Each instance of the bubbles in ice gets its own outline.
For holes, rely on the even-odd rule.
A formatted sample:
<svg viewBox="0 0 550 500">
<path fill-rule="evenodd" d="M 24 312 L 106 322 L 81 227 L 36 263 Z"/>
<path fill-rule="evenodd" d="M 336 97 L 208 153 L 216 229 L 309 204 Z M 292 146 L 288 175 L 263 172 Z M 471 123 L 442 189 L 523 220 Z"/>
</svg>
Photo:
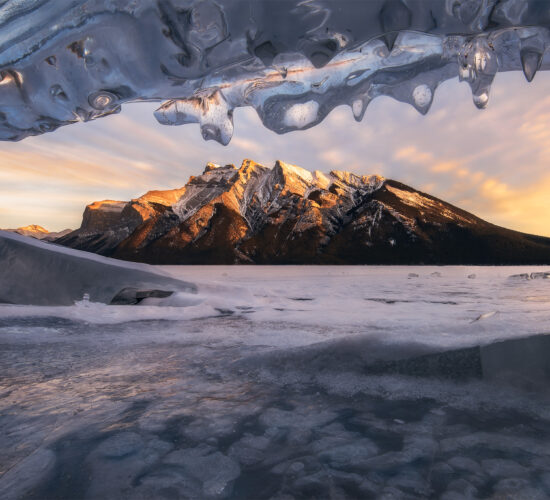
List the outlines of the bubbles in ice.
<svg viewBox="0 0 550 500">
<path fill-rule="evenodd" d="M 89 103 L 94 109 L 99 110 L 104 110 L 109 108 L 113 106 L 116 102 L 116 96 L 109 92 L 101 91 L 90 95 L 88 99 Z"/>
<path fill-rule="evenodd" d="M 312 100 L 302 104 L 295 104 L 287 110 L 284 119 L 284 124 L 291 128 L 302 129 L 314 122 L 318 115 L 319 105 L 317 101 Z"/>
<path fill-rule="evenodd" d="M 203 137 L 227 144 L 233 133 L 233 109 L 244 106 L 254 107 L 265 126 L 278 133 L 308 128 L 322 121 L 336 105 L 349 105 L 356 120 L 361 121 L 369 102 L 379 96 L 388 96 L 413 105 L 421 114 L 428 112 L 439 83 L 457 76 L 470 85 L 475 105 L 481 109 L 488 104 L 491 84 L 497 71 L 522 70 L 530 82 L 538 70 L 549 68 L 545 56 L 550 34 L 538 0 L 429 0 L 412 3 L 408 0 L 338 0 L 272 2 L 216 0 L 185 0 L 110 2 L 106 10 L 104 2 L 42 0 L 32 3 L 16 2 L 0 9 L 0 140 L 18 140 L 71 123 L 96 119 L 119 111 L 124 103 L 135 101 L 165 101 L 154 114 L 160 123 L 170 125 L 198 123 Z"/>
<path fill-rule="evenodd" d="M 414 89 L 412 94 L 415 106 L 418 110 L 424 114 L 427 112 L 432 102 L 433 96 L 432 91 L 429 86 L 425 84 L 421 84 Z"/>
</svg>

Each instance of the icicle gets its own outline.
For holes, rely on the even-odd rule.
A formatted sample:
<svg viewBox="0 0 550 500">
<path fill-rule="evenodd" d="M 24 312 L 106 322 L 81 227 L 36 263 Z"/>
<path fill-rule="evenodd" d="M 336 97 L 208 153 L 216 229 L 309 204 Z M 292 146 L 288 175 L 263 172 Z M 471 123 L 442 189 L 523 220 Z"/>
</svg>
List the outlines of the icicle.
<svg viewBox="0 0 550 500">
<path fill-rule="evenodd" d="M 545 49 L 545 38 L 542 32 L 535 28 L 526 28 L 518 30 L 521 41 L 520 44 L 520 56 L 523 72 L 528 82 L 532 81 L 536 73 L 539 69 L 542 63 L 543 56 Z"/>
<path fill-rule="evenodd" d="M 459 78 L 469 82 L 472 92 L 474 104 L 480 109 L 485 108 L 488 104 L 490 88 L 495 75 L 498 70 L 498 62 L 497 57 L 491 44 L 489 44 L 486 37 L 477 37 L 466 43 L 462 48 L 459 54 Z"/>
<path fill-rule="evenodd" d="M 528 82 L 532 81 L 536 73 L 540 67 L 542 62 L 542 53 L 536 50 L 532 49 L 525 49 L 520 52 L 521 61 L 524 74 Z"/>
<path fill-rule="evenodd" d="M 354 118 L 357 122 L 361 121 L 364 115 L 366 108 L 366 104 L 364 100 L 362 99 L 357 99 L 352 102 L 351 107 Z"/>
<path fill-rule="evenodd" d="M 115 106 L 117 101 L 117 97 L 113 94 L 109 92 L 105 91 L 102 91 L 91 94 L 88 98 L 88 102 L 94 109 L 102 111 L 111 108 Z"/>
</svg>

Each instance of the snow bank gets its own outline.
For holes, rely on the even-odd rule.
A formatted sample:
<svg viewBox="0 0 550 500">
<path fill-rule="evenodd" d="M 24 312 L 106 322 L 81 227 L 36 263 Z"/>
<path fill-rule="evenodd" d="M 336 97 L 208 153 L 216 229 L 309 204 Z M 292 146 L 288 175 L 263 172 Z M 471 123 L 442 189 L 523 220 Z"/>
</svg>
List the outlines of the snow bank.
<svg viewBox="0 0 550 500">
<path fill-rule="evenodd" d="M 69 305 L 81 300 L 87 293 L 91 302 L 110 303 L 112 299 L 124 289 L 134 289 L 138 291 L 158 290 L 164 292 L 195 292 L 197 288 L 193 284 L 167 276 L 147 265 L 123 262 L 42 242 L 0 230 L 0 302 L 15 304 L 54 305 Z"/>
</svg>

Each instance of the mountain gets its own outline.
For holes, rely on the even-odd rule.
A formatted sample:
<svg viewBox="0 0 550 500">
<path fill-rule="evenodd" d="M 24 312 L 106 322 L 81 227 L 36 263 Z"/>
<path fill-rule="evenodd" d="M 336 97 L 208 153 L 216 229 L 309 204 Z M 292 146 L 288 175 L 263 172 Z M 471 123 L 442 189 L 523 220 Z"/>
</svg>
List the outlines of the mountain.
<svg viewBox="0 0 550 500">
<path fill-rule="evenodd" d="M 239 169 L 232 165 L 220 166 L 208 163 L 202 175 L 194 177 L 182 188 L 168 191 L 152 191 L 130 202 L 106 200 L 86 206 L 80 228 L 56 240 L 60 244 L 121 259 L 159 264 L 222 264 L 245 263 L 268 264 L 521 264 L 550 263 L 550 238 L 535 236 L 498 227 L 448 203 L 396 181 L 375 175 L 360 176 L 344 171 L 313 172 L 279 161 L 271 169 L 249 160 L 244 160 Z"/>
<path fill-rule="evenodd" d="M 30 225 L 22 227 L 15 229 L 5 229 L 5 231 L 11 232 L 35 238 L 40 240 L 53 241 L 71 232 L 71 229 L 66 229 L 62 231 L 56 232 L 50 232 L 41 226 L 37 225 Z"/>
</svg>

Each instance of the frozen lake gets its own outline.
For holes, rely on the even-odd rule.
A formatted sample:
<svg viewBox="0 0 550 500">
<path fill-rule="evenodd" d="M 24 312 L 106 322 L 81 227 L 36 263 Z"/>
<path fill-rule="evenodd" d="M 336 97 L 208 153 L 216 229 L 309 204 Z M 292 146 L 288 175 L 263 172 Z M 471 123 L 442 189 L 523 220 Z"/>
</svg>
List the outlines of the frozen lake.
<svg viewBox="0 0 550 500">
<path fill-rule="evenodd" d="M 550 331 L 550 280 L 533 274 L 533 280 L 509 275 L 547 272 L 550 267 L 328 267 L 166 266 L 163 271 L 198 285 L 198 294 L 177 294 L 167 300 L 147 299 L 137 306 L 109 306 L 84 302 L 65 307 L 1 305 L 0 314 L 0 498 L 32 499 L 270 498 L 284 500 L 303 498 L 550 498 L 550 399 L 548 395 L 550 343 L 544 335 Z"/>
</svg>

